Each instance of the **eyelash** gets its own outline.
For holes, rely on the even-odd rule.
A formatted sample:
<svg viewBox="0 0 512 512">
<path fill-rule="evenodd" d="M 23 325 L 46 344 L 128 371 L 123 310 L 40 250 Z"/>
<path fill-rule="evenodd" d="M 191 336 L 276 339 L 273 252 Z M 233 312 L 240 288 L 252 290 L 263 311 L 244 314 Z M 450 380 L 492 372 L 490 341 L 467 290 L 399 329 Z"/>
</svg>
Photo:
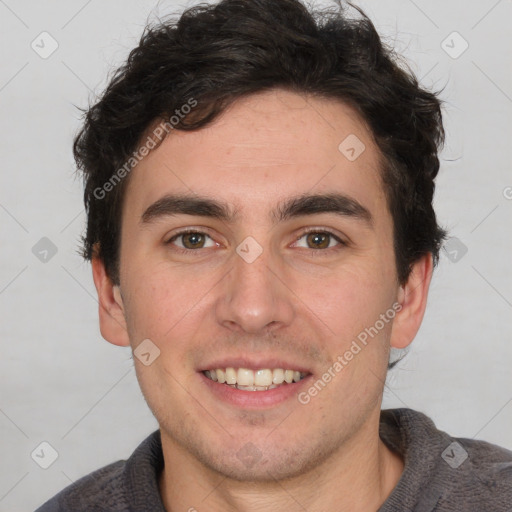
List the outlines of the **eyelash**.
<svg viewBox="0 0 512 512">
<path fill-rule="evenodd" d="M 300 235 L 296 237 L 295 242 L 296 242 L 305 236 L 311 233 L 328 235 L 336 241 L 340 245 L 333 247 L 329 247 L 325 249 L 310 249 L 315 256 L 321 256 L 328 252 L 339 250 L 349 244 L 330 231 L 325 229 L 317 228 L 308 228 L 301 233 Z M 187 229 L 174 234 L 171 238 L 165 242 L 165 245 L 171 245 L 173 241 L 181 236 L 195 233 L 207 236 L 213 240 L 213 238 L 207 233 L 203 231 L 192 229 Z M 189 254 L 195 252 L 199 252 L 199 250 L 204 248 L 194 249 L 186 249 L 175 246 L 173 250 L 183 254 Z"/>
</svg>

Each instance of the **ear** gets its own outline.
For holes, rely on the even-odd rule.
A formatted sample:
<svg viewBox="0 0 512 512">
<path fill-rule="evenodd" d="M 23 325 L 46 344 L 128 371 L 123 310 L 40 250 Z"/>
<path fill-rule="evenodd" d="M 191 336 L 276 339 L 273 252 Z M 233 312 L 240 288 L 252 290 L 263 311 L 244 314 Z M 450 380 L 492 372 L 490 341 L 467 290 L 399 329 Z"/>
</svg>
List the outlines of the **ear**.
<svg viewBox="0 0 512 512">
<path fill-rule="evenodd" d="M 124 313 L 124 308 L 119 286 L 113 284 L 111 280 L 107 275 L 103 261 L 97 256 L 92 256 L 92 265 L 93 277 L 98 296 L 99 308 L 99 315 L 100 331 L 104 339 L 115 345 L 122 346 L 129 346 L 129 340 Z"/>
<path fill-rule="evenodd" d="M 394 318 L 391 335 L 391 346 L 398 349 L 407 347 L 412 342 L 418 331 L 425 313 L 427 298 L 433 270 L 433 263 L 432 254 L 428 253 L 415 262 L 406 283 L 400 286 L 397 300 L 401 307 Z"/>
</svg>

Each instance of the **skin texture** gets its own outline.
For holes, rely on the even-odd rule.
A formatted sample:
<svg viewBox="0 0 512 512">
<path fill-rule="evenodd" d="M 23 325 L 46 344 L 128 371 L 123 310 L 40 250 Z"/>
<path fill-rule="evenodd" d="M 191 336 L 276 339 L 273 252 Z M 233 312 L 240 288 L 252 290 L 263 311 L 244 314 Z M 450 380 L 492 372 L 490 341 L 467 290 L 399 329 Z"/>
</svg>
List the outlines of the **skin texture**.
<svg viewBox="0 0 512 512">
<path fill-rule="evenodd" d="M 289 510 L 358 511 L 378 509 L 400 478 L 404 462 L 381 442 L 378 435 L 379 416 L 390 347 L 403 348 L 413 340 L 423 318 L 432 268 L 430 253 L 416 262 L 406 285 L 398 285 L 393 248 L 393 227 L 381 181 L 379 152 L 367 128 L 355 111 L 338 101 L 308 97 L 278 89 L 239 100 L 211 125 L 196 132 L 174 132 L 133 169 L 123 207 L 119 288 L 112 285 L 99 258 L 93 258 L 93 274 L 100 301 L 101 334 L 112 344 L 137 346 L 148 337 L 160 350 L 160 355 L 149 367 L 133 358 L 141 389 L 160 426 L 166 467 L 160 479 L 161 495 L 167 510 L 221 510 L 226 511 Z M 277 358 L 308 369 L 313 383 L 349 349 L 352 341 L 398 302 L 402 308 L 340 372 L 305 405 L 294 396 L 271 407 L 241 407 L 226 403 L 211 392 L 199 371 L 224 357 Z M 278 203 L 291 196 L 338 192 L 349 196 L 371 211 L 372 224 L 358 218 L 327 213 L 303 216 L 274 223 L 269 215 Z M 192 194 L 221 200 L 240 211 L 240 217 L 231 223 L 195 215 L 162 216 L 142 224 L 141 217 L 147 207 L 168 193 Z M 349 134 L 355 134 L 367 148 L 355 161 L 349 161 L 337 148 Z M 264 251 L 251 263 L 245 262 L 235 250 L 250 235 Z M 184 236 L 167 243 L 181 228 L 194 228 L 208 235 L 198 250 Z M 329 238 L 319 249 L 303 230 L 316 227 L 316 233 L 332 232 L 347 244 Z M 236 455 L 250 447 L 258 460 L 250 465 Z"/>
</svg>

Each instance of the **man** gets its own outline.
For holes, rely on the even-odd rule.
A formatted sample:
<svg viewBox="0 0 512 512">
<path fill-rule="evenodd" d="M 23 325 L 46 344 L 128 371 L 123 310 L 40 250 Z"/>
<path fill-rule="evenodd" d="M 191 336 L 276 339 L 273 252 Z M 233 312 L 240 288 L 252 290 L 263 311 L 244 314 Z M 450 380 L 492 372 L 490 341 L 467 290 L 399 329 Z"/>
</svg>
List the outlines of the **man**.
<svg viewBox="0 0 512 512">
<path fill-rule="evenodd" d="M 41 507 L 40 511 L 373 511 L 512 511 L 512 452 L 481 441 L 451 438 L 421 413 L 406 409 L 380 411 L 391 346 L 400 349 L 410 345 L 423 319 L 431 276 L 445 232 L 438 226 L 432 204 L 439 149 L 444 137 L 437 95 L 421 89 L 414 77 L 396 65 L 363 12 L 354 20 L 334 10 L 312 16 L 297 0 L 225 0 L 217 5 L 191 8 L 179 20 L 148 28 L 97 104 L 89 110 L 73 150 L 84 177 L 88 222 L 83 254 L 91 261 L 98 295 L 101 333 L 112 344 L 132 347 L 138 381 L 160 428 L 143 442 L 127 461 L 118 461 L 79 480 Z"/>
</svg>

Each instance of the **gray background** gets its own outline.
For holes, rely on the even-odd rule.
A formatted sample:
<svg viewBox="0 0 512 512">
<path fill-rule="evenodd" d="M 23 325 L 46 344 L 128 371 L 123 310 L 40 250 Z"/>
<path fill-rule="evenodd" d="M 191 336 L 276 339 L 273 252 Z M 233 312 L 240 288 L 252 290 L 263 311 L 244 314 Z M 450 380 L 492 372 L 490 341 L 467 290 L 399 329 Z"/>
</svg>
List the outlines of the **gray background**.
<svg viewBox="0 0 512 512">
<path fill-rule="evenodd" d="M 127 457 L 141 440 L 157 426 L 144 401 L 135 378 L 130 349 L 115 347 L 101 339 L 98 327 L 96 296 L 89 267 L 76 253 L 84 222 L 81 183 L 75 177 L 70 145 L 79 125 L 79 111 L 104 88 L 109 70 L 121 62 L 136 43 L 148 18 L 184 7 L 185 2 L 157 2 L 137 0 L 35 1 L 0 0 L 0 107 L 1 111 L 0 254 L 0 511 L 30 511 L 71 482 L 102 465 Z M 440 428 L 457 436 L 483 439 L 512 449 L 512 338 L 512 274 L 510 270 L 512 199 L 511 147 L 512 79 L 510 71 L 512 2 L 508 0 L 449 1 L 413 0 L 355 2 L 365 8 L 387 41 L 404 54 L 425 87 L 443 88 L 447 137 L 437 189 L 436 206 L 440 220 L 456 239 L 450 241 L 433 280 L 425 321 L 408 355 L 388 377 L 384 407 L 409 407 L 428 413 Z M 44 440 L 58 452 L 58 459 L 45 471 L 30 456 Z M 60 45 L 53 54 L 44 59 L 30 46 L 34 40 L 39 52 L 51 50 L 51 39 L 41 39 L 44 30 Z M 58 252 L 44 255 L 43 236 L 51 240 Z"/>
</svg>

